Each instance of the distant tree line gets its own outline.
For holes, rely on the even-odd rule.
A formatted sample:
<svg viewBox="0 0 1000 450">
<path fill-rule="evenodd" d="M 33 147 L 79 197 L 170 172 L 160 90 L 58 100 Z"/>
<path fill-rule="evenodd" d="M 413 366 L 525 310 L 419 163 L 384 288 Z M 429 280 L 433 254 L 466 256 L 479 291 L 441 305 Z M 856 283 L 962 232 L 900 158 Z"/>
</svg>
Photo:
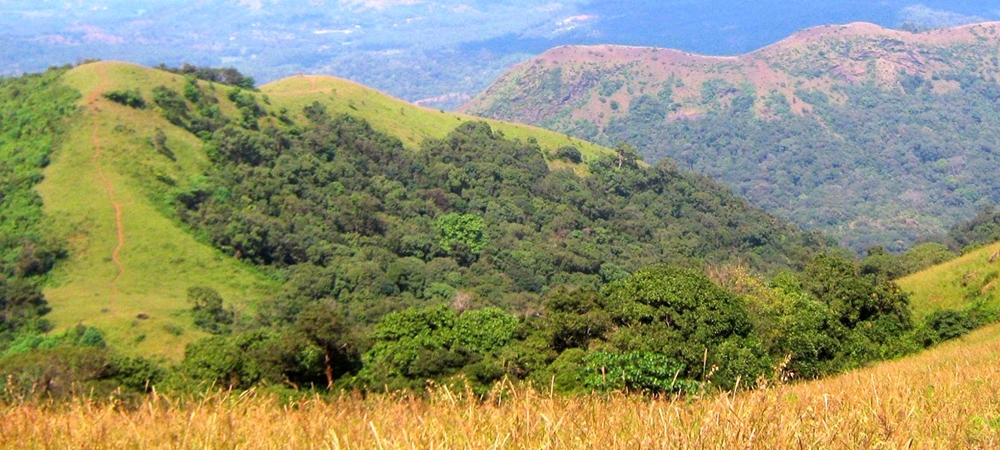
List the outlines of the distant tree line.
<svg viewBox="0 0 1000 450">
<path fill-rule="evenodd" d="M 185 63 L 178 67 L 169 67 L 162 63 L 156 66 L 157 69 L 183 75 L 192 75 L 198 79 L 210 82 L 218 83 L 235 86 L 245 89 L 251 90 L 255 88 L 256 82 L 254 78 L 244 75 L 236 69 L 232 67 L 223 68 L 203 67 Z"/>
</svg>

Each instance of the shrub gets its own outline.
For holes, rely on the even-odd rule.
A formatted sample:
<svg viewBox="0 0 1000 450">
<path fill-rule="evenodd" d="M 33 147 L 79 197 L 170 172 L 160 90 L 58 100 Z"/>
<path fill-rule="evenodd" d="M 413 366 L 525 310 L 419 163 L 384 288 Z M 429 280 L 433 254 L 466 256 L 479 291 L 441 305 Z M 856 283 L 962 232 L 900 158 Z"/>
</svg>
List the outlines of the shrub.
<svg viewBox="0 0 1000 450">
<path fill-rule="evenodd" d="M 578 164 L 583 162 L 582 154 L 578 149 L 572 146 L 566 146 L 559 148 L 556 152 L 556 157 L 559 159 L 564 160 Z"/>
<path fill-rule="evenodd" d="M 103 94 L 107 99 L 125 106 L 138 109 L 144 109 L 146 105 L 145 101 L 138 90 L 119 90 L 115 91 L 110 91 Z"/>
</svg>

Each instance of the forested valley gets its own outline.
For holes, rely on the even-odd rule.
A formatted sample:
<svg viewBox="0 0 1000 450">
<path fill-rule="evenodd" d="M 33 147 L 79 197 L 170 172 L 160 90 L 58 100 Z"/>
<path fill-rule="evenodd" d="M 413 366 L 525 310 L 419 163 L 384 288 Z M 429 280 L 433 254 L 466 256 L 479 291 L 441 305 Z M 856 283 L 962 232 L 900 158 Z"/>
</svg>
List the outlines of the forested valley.
<svg viewBox="0 0 1000 450">
<path fill-rule="evenodd" d="M 904 89 L 886 89 L 873 85 L 858 85 L 840 90 L 847 100 L 840 105 L 820 91 L 798 91 L 795 96 L 810 103 L 809 115 L 792 113 L 790 99 L 776 92 L 766 98 L 767 108 L 775 116 L 762 118 L 754 107 L 754 98 L 740 94 L 716 104 L 716 110 L 699 119 L 663 123 L 669 107 L 655 98 L 643 98 L 623 117 L 609 122 L 607 139 L 631 141 L 653 160 L 663 157 L 674 158 L 682 167 L 707 174 L 729 185 L 756 205 L 811 229 L 833 229 L 843 243 L 860 251 L 877 244 L 899 252 L 921 239 L 930 239 L 945 232 L 954 216 L 970 217 L 978 210 L 997 202 L 998 182 L 983 169 L 998 165 L 995 144 L 1000 136 L 1000 117 L 996 105 L 1000 91 L 994 82 L 975 77 L 949 79 L 962 87 L 946 94 L 933 92 L 931 80 L 903 75 Z"/>
</svg>

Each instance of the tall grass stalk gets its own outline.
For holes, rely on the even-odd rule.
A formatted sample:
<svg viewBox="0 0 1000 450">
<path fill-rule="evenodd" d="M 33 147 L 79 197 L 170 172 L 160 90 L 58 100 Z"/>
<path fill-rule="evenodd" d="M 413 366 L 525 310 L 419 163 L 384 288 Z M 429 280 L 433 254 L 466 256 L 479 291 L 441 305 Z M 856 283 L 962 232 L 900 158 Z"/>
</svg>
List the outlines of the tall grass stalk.
<svg viewBox="0 0 1000 450">
<path fill-rule="evenodd" d="M 0 447 L 91 448 L 97 447 L 254 448 L 814 448 L 995 448 L 1000 443 L 1000 328 L 995 325 L 915 357 L 892 362 L 829 379 L 792 385 L 779 385 L 744 393 L 725 393 L 698 398 L 647 398 L 623 395 L 558 396 L 500 385 L 487 400 L 443 387 L 432 387 L 424 394 L 361 395 L 353 392 L 328 399 L 313 397 L 287 403 L 263 392 L 220 392 L 185 401 L 154 393 L 136 404 L 83 399 L 65 403 L 28 402 L 0 408 Z"/>
</svg>

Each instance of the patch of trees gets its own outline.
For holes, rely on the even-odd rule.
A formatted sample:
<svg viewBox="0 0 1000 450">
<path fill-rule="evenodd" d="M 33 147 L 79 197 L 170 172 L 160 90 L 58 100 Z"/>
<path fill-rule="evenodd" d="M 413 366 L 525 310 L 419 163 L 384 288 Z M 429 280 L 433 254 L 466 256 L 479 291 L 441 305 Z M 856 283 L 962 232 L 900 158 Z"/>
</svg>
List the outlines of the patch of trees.
<svg viewBox="0 0 1000 450">
<path fill-rule="evenodd" d="M 626 278 L 592 289 L 565 287 L 552 290 L 543 297 L 541 307 L 531 315 L 516 315 L 494 307 L 466 309 L 457 304 L 439 304 L 412 307 L 384 315 L 375 325 L 363 331 L 349 324 L 334 302 L 314 302 L 295 322 L 284 327 L 268 327 L 205 339 L 189 347 L 174 376 L 201 383 L 243 389 L 260 383 L 301 388 L 308 385 L 371 390 L 423 389 L 428 382 L 467 384 L 483 394 L 504 378 L 562 392 L 604 392 L 621 389 L 631 392 L 681 394 L 717 389 L 753 388 L 763 383 L 811 379 L 910 353 L 960 335 L 997 317 L 995 312 L 982 309 L 937 312 L 918 324 L 912 322 L 907 295 L 882 275 L 863 273 L 859 264 L 847 257 L 831 253 L 816 256 L 799 274 L 787 271 L 767 279 L 736 265 L 716 272 L 712 279 L 701 271 L 661 265 L 645 268 Z"/>
<path fill-rule="evenodd" d="M 224 84 L 238 87 L 243 89 L 254 90 L 256 82 L 252 77 L 246 76 L 233 67 L 222 68 L 202 67 L 186 63 L 179 67 L 170 67 L 161 63 L 155 68 L 177 74 L 186 75 L 205 81 Z"/>
<path fill-rule="evenodd" d="M 19 332 L 48 330 L 49 326 L 42 316 L 49 310 L 41 289 L 41 283 L 59 258 L 65 256 L 65 246 L 47 227 L 43 215 L 41 199 L 34 189 L 43 178 L 42 171 L 48 164 L 51 152 L 58 144 L 67 117 L 76 111 L 74 103 L 79 97 L 78 93 L 59 84 L 59 78 L 67 69 L 61 68 L 38 74 L 0 80 L 0 162 L 0 231 L 0 353 L 4 350 Z"/>
<path fill-rule="evenodd" d="M 992 205 L 988 205 L 978 212 L 976 216 L 967 222 L 961 222 L 954 225 L 949 229 L 945 242 L 953 251 L 964 251 L 965 249 L 978 247 L 1000 241 L 1000 211 L 995 210 Z"/>
<path fill-rule="evenodd" d="M 421 389 L 427 380 L 462 380 L 483 391 L 504 377 L 547 385 L 555 382 L 561 391 L 626 389 L 651 392 L 690 392 L 709 386 L 751 386 L 780 366 L 787 377 L 811 378 L 919 349 L 906 298 L 883 272 L 866 272 L 850 258 L 816 253 L 827 244 L 821 236 L 802 232 L 751 207 L 703 177 L 679 172 L 667 164 L 642 167 L 628 148 L 589 162 L 591 174 L 583 178 L 568 170 L 550 170 L 536 143 L 508 140 L 484 123 L 465 123 L 442 140 L 427 140 L 416 153 L 351 116 L 331 116 L 319 103 L 306 107 L 307 125 L 264 124 L 258 130 L 232 122 L 214 133 L 208 148 L 215 164 L 206 181 L 177 194 L 179 216 L 224 251 L 287 277 L 283 291 L 263 303 L 248 332 L 220 335 L 191 346 L 178 369 L 188 379 L 238 388 L 257 384 Z M 794 269 L 769 281 L 737 270 L 715 282 L 697 268 L 740 260 L 765 271 Z"/>
<path fill-rule="evenodd" d="M 827 243 L 821 236 L 808 234 L 765 214 L 705 178 L 678 172 L 667 166 L 641 167 L 633 159 L 610 155 L 590 163 L 591 175 L 582 178 L 569 170 L 550 171 L 537 144 L 507 140 L 484 123 L 465 123 L 443 140 L 427 140 L 419 153 L 404 149 L 399 141 L 372 130 L 368 124 L 348 116 L 330 116 L 320 104 L 306 107 L 309 126 L 264 126 L 258 130 L 231 123 L 217 130 L 208 144 L 215 165 L 205 181 L 177 193 L 178 212 L 182 219 L 205 234 L 211 242 L 233 256 L 297 277 L 316 280 L 307 288 L 325 290 L 311 295 L 287 294 L 270 303 L 284 311 L 271 316 L 271 321 L 293 322 L 300 305 L 310 297 L 335 299 L 346 304 L 356 319 L 369 322 L 395 308 L 465 297 L 474 305 L 492 305 L 523 312 L 537 307 L 540 296 L 552 287 L 567 284 L 593 288 L 655 263 L 697 264 L 741 259 L 762 270 L 802 265 L 814 251 Z"/>
<path fill-rule="evenodd" d="M 205 140 L 210 139 L 213 133 L 232 121 L 222 113 L 214 84 L 200 83 L 194 76 L 186 76 L 182 93 L 165 86 L 157 86 L 153 88 L 153 102 L 159 109 L 164 118 L 173 124 L 187 130 Z M 239 92 L 239 88 L 233 88 L 232 91 Z"/>
<path fill-rule="evenodd" d="M 145 108 L 146 104 L 140 92 L 134 89 L 122 90 L 110 91 L 103 94 L 104 97 L 116 103 L 133 108 L 140 109 Z"/>
</svg>

